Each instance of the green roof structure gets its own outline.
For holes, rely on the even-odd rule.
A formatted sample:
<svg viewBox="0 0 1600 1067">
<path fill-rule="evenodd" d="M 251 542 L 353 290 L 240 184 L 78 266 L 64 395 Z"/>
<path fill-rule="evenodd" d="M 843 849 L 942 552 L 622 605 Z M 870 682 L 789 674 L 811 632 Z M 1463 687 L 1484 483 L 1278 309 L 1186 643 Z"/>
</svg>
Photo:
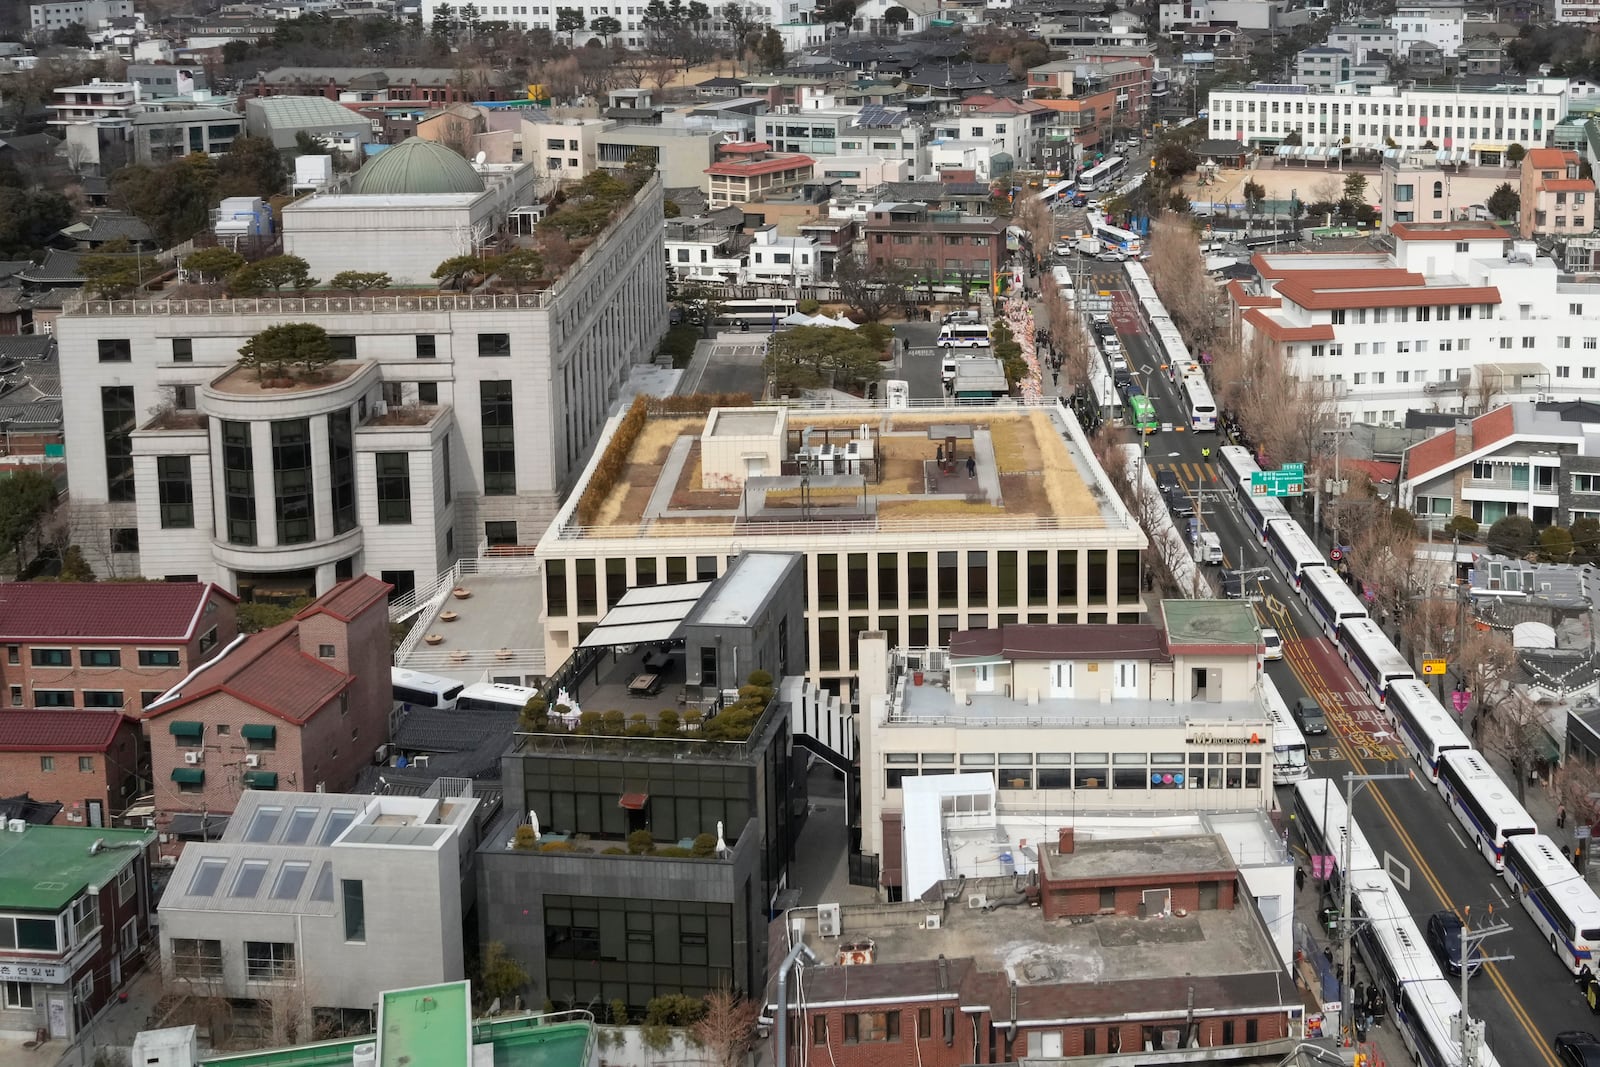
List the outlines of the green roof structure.
<svg viewBox="0 0 1600 1067">
<path fill-rule="evenodd" d="M 458 981 L 385 992 L 380 1001 L 377 1034 L 294 1047 L 218 1056 L 204 1060 L 200 1067 L 351 1067 L 357 1046 L 376 1044 L 378 1067 L 470 1067 L 476 1062 L 475 1047 L 490 1046 L 494 1067 L 588 1067 L 594 1051 L 595 1032 L 591 1016 L 581 1012 L 563 1012 L 552 1016 L 527 1013 L 472 1021 L 470 982 Z"/>
<path fill-rule="evenodd" d="M 1201 647 L 1217 647 L 1258 646 L 1260 642 L 1260 627 L 1253 603 L 1241 600 L 1190 599 L 1161 600 L 1161 610 L 1169 646 L 1173 652 L 1194 651 Z"/>
<path fill-rule="evenodd" d="M 89 886 L 100 887 L 113 880 L 119 871 L 155 839 L 154 832 L 86 827 L 30 825 L 20 832 L 0 831 L 0 909 L 57 913 Z"/>
<path fill-rule="evenodd" d="M 350 193 L 361 195 L 467 194 L 483 193 L 486 187 L 482 178 L 467 160 L 445 145 L 429 140 L 413 137 L 379 153 L 359 171 L 351 186 Z"/>
</svg>

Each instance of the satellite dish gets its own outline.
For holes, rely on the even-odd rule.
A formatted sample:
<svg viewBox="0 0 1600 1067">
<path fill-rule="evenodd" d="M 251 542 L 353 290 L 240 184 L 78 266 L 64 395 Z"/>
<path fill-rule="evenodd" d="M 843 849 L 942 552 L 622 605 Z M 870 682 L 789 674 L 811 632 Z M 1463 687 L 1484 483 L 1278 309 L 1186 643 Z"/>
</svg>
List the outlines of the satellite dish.
<svg viewBox="0 0 1600 1067">
<path fill-rule="evenodd" d="M 480 151 L 475 155 L 474 164 L 477 166 L 482 166 L 486 159 L 486 151 Z"/>
</svg>

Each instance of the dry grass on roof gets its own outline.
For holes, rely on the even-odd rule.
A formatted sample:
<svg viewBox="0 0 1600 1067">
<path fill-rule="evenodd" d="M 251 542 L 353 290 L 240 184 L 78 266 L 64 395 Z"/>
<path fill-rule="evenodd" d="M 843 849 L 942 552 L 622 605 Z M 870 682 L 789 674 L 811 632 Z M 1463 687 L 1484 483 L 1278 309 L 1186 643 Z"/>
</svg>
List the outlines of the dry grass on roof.
<svg viewBox="0 0 1600 1067">
<path fill-rule="evenodd" d="M 892 526 L 898 521 L 936 517 L 986 518 L 1002 517 L 1008 513 L 1006 508 L 982 502 L 938 499 L 909 499 L 905 500 L 884 500 L 879 503 L 879 519 L 886 526 Z"/>
</svg>

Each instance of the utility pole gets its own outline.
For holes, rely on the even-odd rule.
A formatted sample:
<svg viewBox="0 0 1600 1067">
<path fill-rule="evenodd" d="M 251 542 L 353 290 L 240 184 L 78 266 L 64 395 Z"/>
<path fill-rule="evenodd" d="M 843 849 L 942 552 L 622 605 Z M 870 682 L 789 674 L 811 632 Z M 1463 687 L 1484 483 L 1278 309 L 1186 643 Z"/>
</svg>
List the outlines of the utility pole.
<svg viewBox="0 0 1600 1067">
<path fill-rule="evenodd" d="M 1460 942 L 1461 1012 L 1455 1023 L 1456 1036 L 1461 1046 L 1463 1067 L 1478 1067 L 1481 1051 L 1484 1046 L 1484 1026 L 1482 1021 L 1471 1018 L 1468 1009 L 1469 977 L 1473 971 L 1486 964 L 1512 960 L 1513 955 L 1500 955 L 1492 957 L 1480 957 L 1476 953 L 1478 943 L 1492 936 L 1509 931 L 1511 927 L 1503 921 L 1475 929 L 1469 929 L 1470 911 L 1469 905 L 1464 911 Z M 1490 905 L 1491 920 L 1494 915 Z"/>
<path fill-rule="evenodd" d="M 1345 782 L 1346 825 L 1343 832 L 1343 855 L 1341 859 L 1341 965 L 1340 970 L 1341 1024 L 1352 1033 L 1354 1029 L 1353 974 L 1351 954 L 1354 936 L 1352 909 L 1353 882 L 1351 869 L 1351 851 L 1354 823 L 1353 802 L 1360 788 L 1376 781 L 1391 780 L 1409 780 L 1412 776 L 1408 774 L 1346 774 Z"/>
</svg>

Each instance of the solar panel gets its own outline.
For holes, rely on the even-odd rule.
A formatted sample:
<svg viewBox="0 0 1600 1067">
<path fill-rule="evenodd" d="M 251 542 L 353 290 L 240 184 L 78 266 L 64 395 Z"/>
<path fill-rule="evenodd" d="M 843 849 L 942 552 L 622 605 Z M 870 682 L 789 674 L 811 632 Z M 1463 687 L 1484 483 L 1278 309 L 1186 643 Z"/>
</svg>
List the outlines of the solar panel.
<svg viewBox="0 0 1600 1067">
<path fill-rule="evenodd" d="M 903 113 L 895 112 L 880 106 L 867 105 L 860 108 L 853 125 L 857 127 L 880 128 L 896 128 L 900 126 L 904 118 Z"/>
</svg>

